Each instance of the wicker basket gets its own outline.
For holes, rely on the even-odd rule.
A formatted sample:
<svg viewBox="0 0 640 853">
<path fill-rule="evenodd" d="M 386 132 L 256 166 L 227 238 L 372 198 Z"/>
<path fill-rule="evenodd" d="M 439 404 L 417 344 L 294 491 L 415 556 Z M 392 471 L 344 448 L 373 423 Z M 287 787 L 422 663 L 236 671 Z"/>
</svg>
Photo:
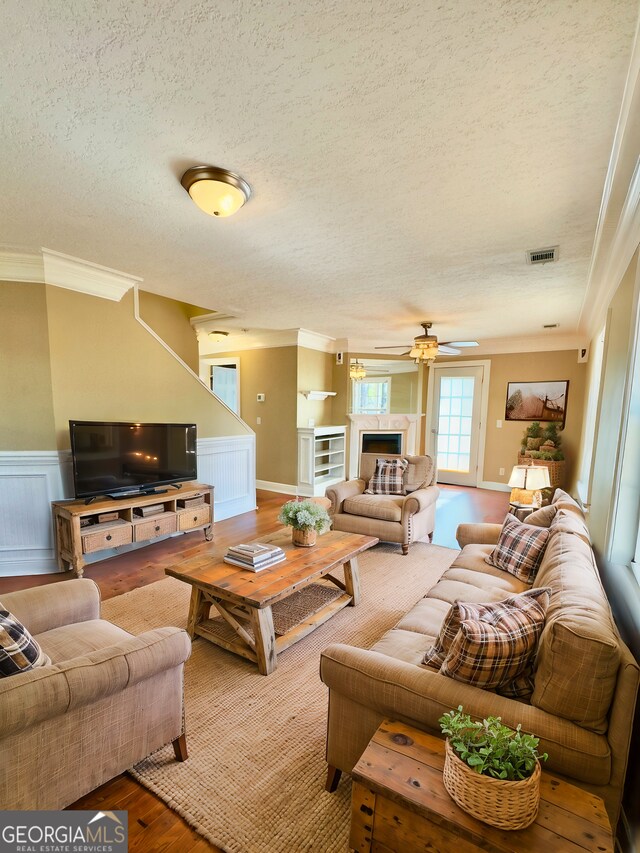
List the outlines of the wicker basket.
<svg viewBox="0 0 640 853">
<path fill-rule="evenodd" d="M 444 786 L 452 798 L 463 810 L 484 823 L 505 830 L 523 829 L 533 823 L 537 815 L 539 802 L 540 765 L 539 761 L 532 776 L 527 779 L 519 781 L 510 781 L 500 780 L 477 773 L 458 757 L 447 739 L 445 749 L 445 761 L 443 773 Z"/>
<path fill-rule="evenodd" d="M 301 547 L 311 547 L 315 545 L 317 540 L 317 531 L 313 528 L 306 528 L 302 529 L 292 528 L 292 544 Z"/>
<path fill-rule="evenodd" d="M 518 453 L 518 465 L 528 465 L 533 464 L 537 466 L 546 466 L 549 470 L 549 474 L 551 487 L 562 487 L 564 482 L 565 461 L 554 461 L 539 459 L 540 458 L 533 459 Z"/>
</svg>

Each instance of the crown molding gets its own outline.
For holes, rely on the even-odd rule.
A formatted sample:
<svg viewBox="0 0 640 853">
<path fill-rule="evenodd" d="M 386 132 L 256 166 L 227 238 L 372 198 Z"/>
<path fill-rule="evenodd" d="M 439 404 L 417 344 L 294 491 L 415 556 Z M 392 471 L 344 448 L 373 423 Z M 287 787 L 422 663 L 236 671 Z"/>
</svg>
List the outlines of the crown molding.
<svg viewBox="0 0 640 853">
<path fill-rule="evenodd" d="M 3 250 L 0 254 L 0 280 L 5 281 L 31 283 L 44 283 L 44 268 L 42 255 L 31 253 Z"/>
<path fill-rule="evenodd" d="M 41 253 L 30 253 L 8 250 L 0 252 L 0 280 L 29 283 L 43 283 L 119 302 L 126 292 L 144 279 L 135 276 L 48 249 L 42 248 Z"/>
<path fill-rule="evenodd" d="M 629 172 L 631 167 L 625 159 L 625 150 L 637 150 L 637 134 L 634 130 L 640 98 L 640 18 L 636 29 L 624 91 L 601 201 L 586 289 L 579 320 L 579 327 L 591 339 L 602 323 L 605 312 L 640 241 L 640 212 L 639 159 L 634 163 L 632 176 L 629 182 Z M 629 183 L 624 203 L 618 217 L 615 207 L 620 185 L 624 186 Z"/>
<path fill-rule="evenodd" d="M 576 333 L 561 335 L 547 335 L 493 339 L 487 339 L 480 341 L 478 347 L 470 348 L 462 348 L 459 356 L 443 355 L 438 356 L 437 362 L 459 360 L 494 354 L 520 354 L 536 352 L 575 350 L 585 347 L 589 340 L 587 335 Z M 371 349 L 371 345 L 362 341 L 349 341 L 349 354 L 358 352 L 358 358 L 367 359 L 371 355 L 377 360 L 384 359 L 380 352 Z"/>
<path fill-rule="evenodd" d="M 42 247 L 45 283 L 113 301 L 120 301 L 127 291 L 144 279 L 129 274 Z"/>
<path fill-rule="evenodd" d="M 298 329 L 298 344 L 299 346 L 328 353 L 336 352 L 335 347 L 336 339 L 328 336 L 305 329 Z"/>
</svg>

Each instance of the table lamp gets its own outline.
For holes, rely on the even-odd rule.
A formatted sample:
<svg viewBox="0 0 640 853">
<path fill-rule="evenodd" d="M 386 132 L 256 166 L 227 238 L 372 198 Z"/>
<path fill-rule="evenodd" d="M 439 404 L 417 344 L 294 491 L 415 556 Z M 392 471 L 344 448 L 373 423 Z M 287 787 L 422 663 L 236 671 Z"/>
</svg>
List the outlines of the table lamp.
<svg viewBox="0 0 640 853">
<path fill-rule="evenodd" d="M 512 489 L 510 500 L 513 503 L 520 503 L 540 507 L 542 502 L 541 489 L 551 487 L 549 472 L 547 466 L 538 466 L 533 465 L 517 465 L 513 467 L 508 484 Z"/>
</svg>

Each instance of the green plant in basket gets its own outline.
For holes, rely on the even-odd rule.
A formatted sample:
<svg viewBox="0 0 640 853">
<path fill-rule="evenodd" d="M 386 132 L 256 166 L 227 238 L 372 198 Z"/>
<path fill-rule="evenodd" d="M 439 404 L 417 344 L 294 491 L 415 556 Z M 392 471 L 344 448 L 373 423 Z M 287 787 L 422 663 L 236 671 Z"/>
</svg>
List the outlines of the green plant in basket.
<svg viewBox="0 0 640 853">
<path fill-rule="evenodd" d="M 314 530 L 320 534 L 326 532 L 330 526 L 330 518 L 325 508 L 314 502 L 309 500 L 298 501 L 292 500 L 283 505 L 278 516 L 278 520 L 284 525 L 299 530 Z"/>
<path fill-rule="evenodd" d="M 500 717 L 491 716 L 481 721 L 475 721 L 467 714 L 463 714 L 463 707 L 459 706 L 457 711 L 452 710 L 443 715 L 439 721 L 442 732 L 448 737 L 450 743 L 458 757 L 477 773 L 502 780 L 515 781 L 529 778 L 534 772 L 539 760 L 547 760 L 547 753 L 541 754 L 536 751 L 540 740 L 533 735 L 522 732 L 520 723 L 515 730 L 503 725 Z"/>
</svg>

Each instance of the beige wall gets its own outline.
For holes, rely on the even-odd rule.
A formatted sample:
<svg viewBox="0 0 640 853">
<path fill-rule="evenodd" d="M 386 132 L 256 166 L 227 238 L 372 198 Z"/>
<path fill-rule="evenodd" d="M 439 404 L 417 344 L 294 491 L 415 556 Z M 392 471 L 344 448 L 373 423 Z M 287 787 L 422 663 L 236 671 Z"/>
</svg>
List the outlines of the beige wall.
<svg viewBox="0 0 640 853">
<path fill-rule="evenodd" d="M 256 476 L 258 480 L 295 485 L 297 480 L 297 347 L 289 346 L 219 353 L 221 358 L 231 357 L 240 359 L 241 416 L 256 433 Z M 255 396 L 263 392 L 266 396 L 265 402 L 258 403 Z M 261 424 L 257 424 L 257 417 L 261 417 Z"/>
<path fill-rule="evenodd" d="M 333 425 L 332 416 L 332 397 L 322 401 L 307 400 L 303 392 L 312 390 L 321 391 L 332 391 L 333 373 L 332 368 L 335 361 L 335 355 L 303 347 L 297 347 L 297 394 L 297 427 L 309 427 L 309 420 L 314 421 L 314 426 L 322 426 Z"/>
<path fill-rule="evenodd" d="M 571 488 L 576 474 L 582 423 L 585 387 L 586 365 L 577 363 L 577 350 L 565 351 L 495 355 L 484 357 L 491 362 L 488 410 L 483 476 L 485 481 L 507 483 L 512 468 L 517 462 L 517 456 L 523 434 L 530 422 L 505 422 L 505 410 L 507 382 L 519 381 L 569 380 L 566 423 L 562 435 L 562 446 L 566 459 L 566 487 Z M 455 360 L 447 362 L 439 359 L 437 364 L 449 363 L 455 367 Z M 502 429 L 495 424 L 498 420 L 502 421 Z M 464 360 L 482 360 L 482 356 L 474 358 Z M 504 475 L 499 474 L 500 467 L 505 469 Z"/>
<path fill-rule="evenodd" d="M 199 367 L 199 360 L 197 336 L 188 319 L 197 313 L 206 311 L 189 304 L 170 299 L 140 290 L 139 295 L 139 310 L 141 319 L 153 329 L 197 375 Z"/>
<path fill-rule="evenodd" d="M 52 398 L 45 288 L 43 284 L 1 282 L 0 287 L 0 450 L 10 451 L 52 450 L 56 448 Z"/>
<path fill-rule="evenodd" d="M 347 414 L 351 408 L 350 396 L 351 390 L 351 386 L 349 378 L 349 355 L 344 353 L 343 365 L 336 364 L 334 355 L 332 365 L 332 384 L 331 389 L 337 393 L 332 399 L 331 425 L 343 425 L 347 424 Z"/>
<path fill-rule="evenodd" d="M 589 524 L 594 546 L 603 554 L 606 550 L 615 486 L 615 466 L 620 434 L 626 374 L 635 321 L 634 305 L 638 267 L 637 251 L 618 288 L 610 305 L 607 319 L 603 363 L 601 402 L 593 464 L 593 475 Z M 635 543 L 630 543 L 631 554 Z"/>
<path fill-rule="evenodd" d="M 250 431 L 176 361 L 135 319 L 133 313 L 133 293 L 129 292 L 120 303 L 102 299 L 46 285 L 54 417 L 58 448 L 69 447 L 68 419 L 179 422 L 196 422 L 199 438 L 244 434 Z"/>
</svg>

